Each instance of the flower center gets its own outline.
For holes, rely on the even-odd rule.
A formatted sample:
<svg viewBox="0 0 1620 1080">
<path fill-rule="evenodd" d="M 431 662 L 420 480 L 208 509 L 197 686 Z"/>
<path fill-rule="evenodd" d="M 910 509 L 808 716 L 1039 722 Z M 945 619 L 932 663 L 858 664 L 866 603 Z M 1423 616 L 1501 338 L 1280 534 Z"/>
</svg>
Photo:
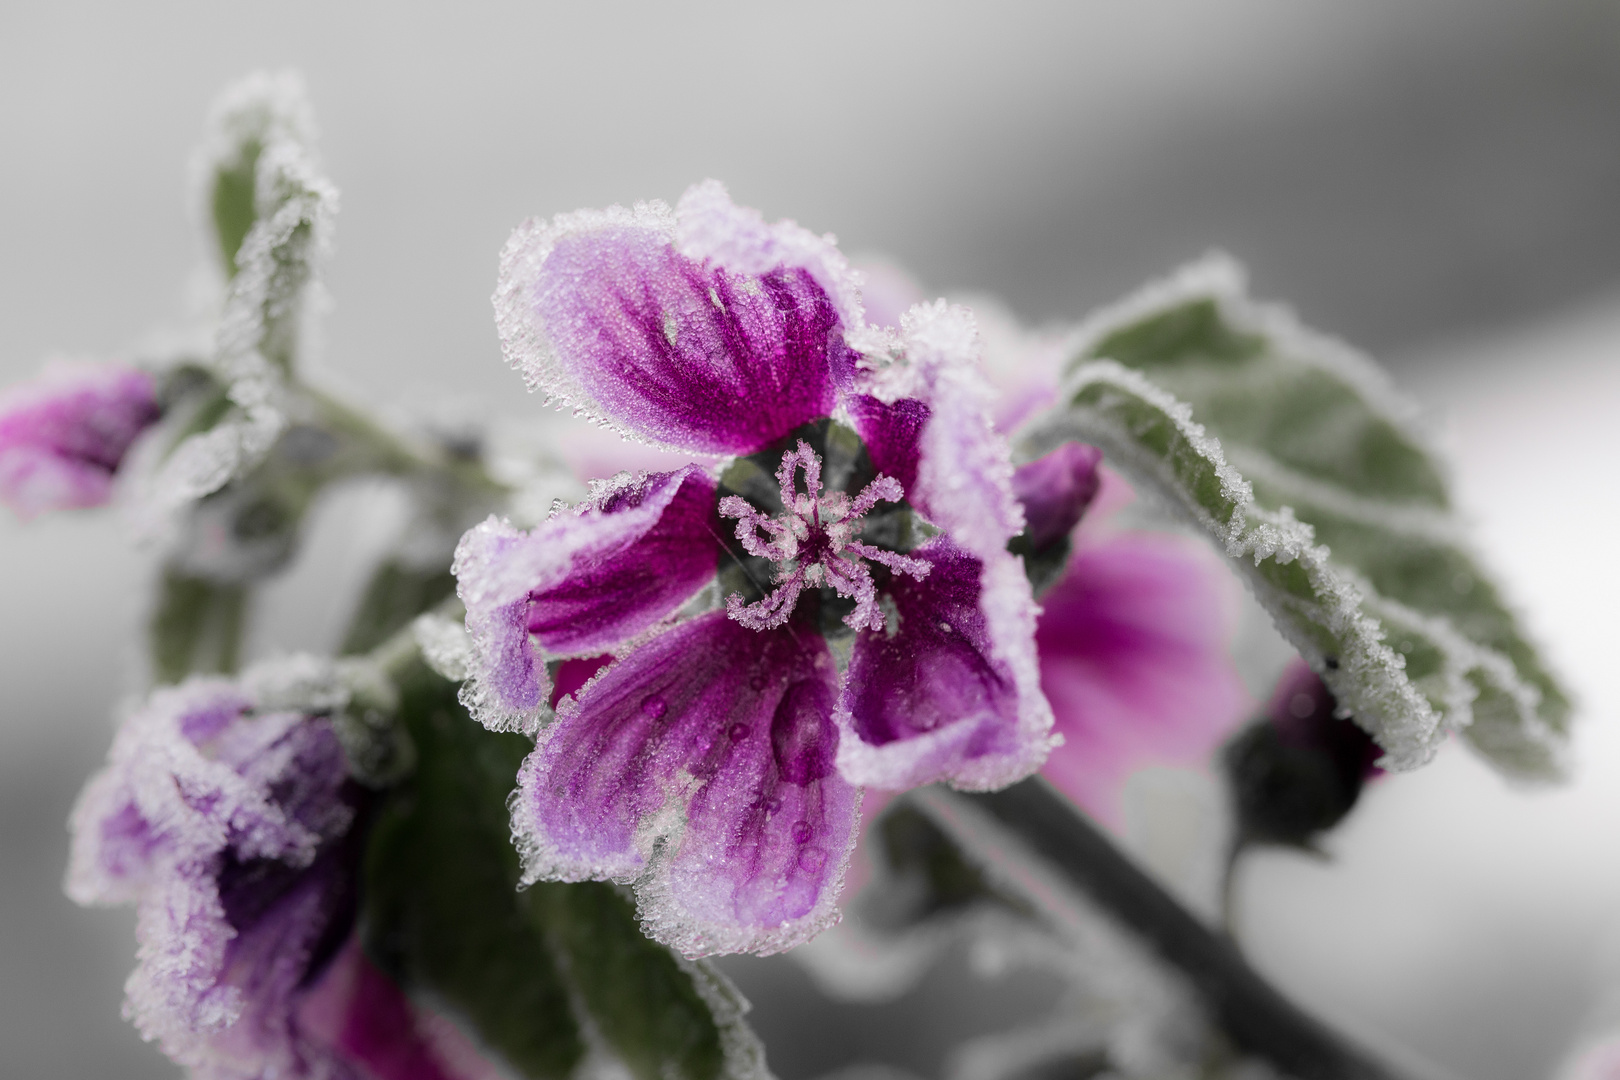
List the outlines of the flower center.
<svg viewBox="0 0 1620 1080">
<path fill-rule="evenodd" d="M 920 580 L 929 572 L 930 563 L 856 540 L 862 526 L 862 518 L 880 502 L 897 502 L 905 497 L 899 481 L 882 474 L 865 486 L 853 500 L 843 491 L 822 492 L 820 458 L 803 439 L 796 448 L 783 456 L 777 475 L 784 512 L 772 518 L 738 495 L 727 496 L 718 503 L 721 516 L 737 519 L 736 537 L 749 554 L 775 562 L 774 591 L 750 605 L 736 592 L 726 598 L 727 614 L 748 628 L 759 630 L 777 627 L 787 622 L 803 589 L 829 587 L 856 605 L 843 621 L 853 629 L 882 630 L 884 622 L 867 559 Z M 803 470 L 803 492 L 798 489 L 797 478 Z"/>
</svg>

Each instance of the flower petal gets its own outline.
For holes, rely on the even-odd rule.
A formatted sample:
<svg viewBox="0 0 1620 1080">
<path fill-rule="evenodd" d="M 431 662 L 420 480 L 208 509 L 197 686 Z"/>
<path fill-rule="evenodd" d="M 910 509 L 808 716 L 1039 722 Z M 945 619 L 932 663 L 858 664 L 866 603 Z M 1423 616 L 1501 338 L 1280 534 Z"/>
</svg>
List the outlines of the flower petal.
<svg viewBox="0 0 1620 1080">
<path fill-rule="evenodd" d="M 1013 473 L 1008 446 L 992 425 L 989 409 L 990 391 L 976 367 L 979 348 L 973 315 L 967 309 L 940 301 L 916 306 L 902 320 L 906 354 L 926 389 L 930 414 L 919 439 L 919 459 L 915 487 L 908 487 L 908 497 L 933 523 L 951 534 L 959 545 L 984 561 L 1004 552 L 1008 540 L 1024 529 L 1024 515 L 1011 487 Z"/>
<path fill-rule="evenodd" d="M 738 951 L 775 952 L 803 942 L 836 919 L 835 900 L 857 827 L 859 794 L 834 769 L 838 734 L 830 715 L 836 691 L 835 663 L 819 636 L 797 621 L 779 630 L 750 631 L 719 611 L 694 618 L 639 647 L 562 706 L 523 767 L 513 805 L 513 831 L 524 853 L 525 879 L 634 881 L 648 933 L 689 956 Z"/>
<path fill-rule="evenodd" d="M 886 789 L 903 789 L 943 779 L 966 789 L 994 788 L 1013 782 L 1038 768 L 1049 750 L 1050 713 L 1036 683 L 1033 645 L 1026 632 L 1022 649 L 1004 649 L 1013 662 L 996 654 L 995 619 L 1009 621 L 1008 613 L 996 609 L 1022 606 L 1033 625 L 1033 607 L 1019 561 L 1004 554 L 988 567 L 948 538 L 938 537 L 909 553 L 932 564 L 929 574 L 920 581 L 896 574 L 886 588 L 899 617 L 892 629 L 862 632 L 857 638 L 837 716 L 841 735 L 838 768 L 850 782 Z"/>
<path fill-rule="evenodd" d="M 868 394 L 850 398 L 846 403 L 857 432 L 866 446 L 874 468 L 878 474 L 892 476 L 909 493 L 917 480 L 920 438 L 930 416 L 929 405 L 915 398 L 901 398 L 889 404 Z"/>
<path fill-rule="evenodd" d="M 715 508 L 716 482 L 695 465 L 673 472 L 624 479 L 573 513 L 558 514 L 526 534 L 493 517 L 467 533 L 458 548 L 454 566 L 474 648 L 474 687 L 467 700 L 477 720 L 496 730 L 532 730 L 548 702 L 549 687 L 536 643 L 551 655 L 590 656 L 643 632 L 674 611 L 712 577 L 722 550 Z"/>
<path fill-rule="evenodd" d="M 769 226 L 729 205 L 722 188 L 699 186 L 684 199 L 679 216 L 657 203 L 561 216 L 549 223 L 530 221 L 516 231 L 504 250 L 495 304 L 504 353 L 531 385 L 628 434 L 695 453 L 753 453 L 802 424 L 831 413 L 835 384 L 849 381 L 854 361 L 843 331 L 859 327 L 859 304 L 836 249 L 792 225 Z"/>
<path fill-rule="evenodd" d="M 1248 714 L 1252 705 L 1229 656 L 1229 575 L 1212 554 L 1174 537 L 1130 532 L 1076 552 L 1066 575 L 1045 594 L 1037 632 L 1042 683 L 1064 741 L 1048 761 L 1042 773 L 1092 815 L 1111 825 L 1119 822 L 1121 788 L 1128 774 L 1149 764 L 1178 764 L 1202 761 Z"/>
</svg>

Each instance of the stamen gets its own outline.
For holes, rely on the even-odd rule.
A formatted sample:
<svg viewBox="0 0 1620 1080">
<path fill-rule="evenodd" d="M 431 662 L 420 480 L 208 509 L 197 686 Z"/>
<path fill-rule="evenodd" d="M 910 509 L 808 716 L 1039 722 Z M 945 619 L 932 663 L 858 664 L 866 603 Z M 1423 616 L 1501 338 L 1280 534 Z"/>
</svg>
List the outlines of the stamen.
<svg viewBox="0 0 1620 1080">
<path fill-rule="evenodd" d="M 777 473 L 784 513 L 772 519 L 739 496 L 726 496 L 717 507 L 722 516 L 737 519 L 736 536 L 747 553 L 779 564 L 775 577 L 776 589 L 760 600 L 748 605 L 739 593 L 726 597 L 727 614 L 750 629 L 763 630 L 781 626 L 789 619 L 804 588 L 830 587 L 841 597 L 855 600 L 855 608 L 843 621 L 853 629 L 884 630 L 886 622 L 870 571 L 863 558 L 921 581 L 932 567 L 928 562 L 854 540 L 861 518 L 881 502 L 901 502 L 904 490 L 896 479 L 880 474 L 852 500 L 844 491 L 821 493 L 821 458 L 803 440 L 783 457 Z M 803 494 L 795 483 L 802 468 L 804 481 Z"/>
</svg>

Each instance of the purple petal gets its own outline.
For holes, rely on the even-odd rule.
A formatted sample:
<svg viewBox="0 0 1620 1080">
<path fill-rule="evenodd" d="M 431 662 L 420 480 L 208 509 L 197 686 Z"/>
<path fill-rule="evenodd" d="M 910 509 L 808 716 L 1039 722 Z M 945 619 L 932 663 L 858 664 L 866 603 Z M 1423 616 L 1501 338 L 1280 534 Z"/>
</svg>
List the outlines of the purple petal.
<svg viewBox="0 0 1620 1080">
<path fill-rule="evenodd" d="M 1041 458 L 1016 469 L 1012 479 L 1013 491 L 1023 507 L 1027 523 L 1026 532 L 1033 549 L 1039 550 L 1062 540 L 1074 529 L 1100 488 L 1101 478 L 1098 469 L 1103 455 L 1096 447 L 1070 440 Z"/>
<path fill-rule="evenodd" d="M 690 956 L 739 951 L 774 952 L 804 941 L 836 919 L 835 900 L 855 834 L 859 794 L 834 769 L 839 735 L 830 717 L 836 691 L 835 665 L 821 638 L 800 622 L 769 632 L 749 630 L 717 610 L 683 624 L 636 649 L 559 709 L 558 718 L 523 766 L 512 810 L 528 879 L 635 881 L 644 922 L 653 936 Z"/>
<path fill-rule="evenodd" d="M 886 630 L 863 632 L 857 637 L 838 714 L 841 731 L 839 770 L 853 783 L 888 789 L 903 789 L 943 779 L 973 790 L 1002 786 L 1034 771 L 1046 757 L 1050 715 L 1033 679 L 1034 658 L 1032 644 L 1020 655 L 997 651 L 991 611 L 999 605 L 1028 603 L 1028 587 L 1017 560 L 1004 556 L 990 568 L 946 537 L 938 537 L 910 553 L 932 565 L 922 581 L 895 574 L 887 587 L 898 616 Z"/>
<path fill-rule="evenodd" d="M 422 1010 L 367 959 L 352 937 L 316 984 L 301 999 L 297 1013 L 297 1025 L 308 1038 L 337 1051 L 346 1062 L 358 1066 L 366 1080 L 470 1080 L 503 1075 L 463 1038 L 454 1038 L 454 1027 L 436 1015 Z"/>
<path fill-rule="evenodd" d="M 467 533 L 458 548 L 454 566 L 474 648 L 475 691 L 468 696 L 475 715 L 484 725 L 501 730 L 532 730 L 548 700 L 545 670 L 535 643 L 552 655 L 590 656 L 654 627 L 712 578 L 722 550 L 715 508 L 716 482 L 694 465 L 681 470 L 628 480 L 605 491 L 575 512 L 559 514 L 526 534 L 493 517 Z"/>
<path fill-rule="evenodd" d="M 550 223 L 532 221 L 519 228 L 505 248 L 496 298 L 497 320 L 506 356 L 533 386 L 635 436 L 698 453 L 748 453 L 764 447 L 805 422 L 830 414 L 836 386 L 849 382 L 854 360 L 843 334 L 858 313 L 829 294 L 826 252 L 815 258 L 792 243 L 771 242 L 772 226 L 759 235 L 720 236 L 715 203 L 701 198 L 691 205 L 704 221 L 690 224 L 658 204 L 565 215 Z M 676 248 L 676 232 L 692 233 L 690 251 Z"/>
<path fill-rule="evenodd" d="M 13 388 L 0 401 L 0 499 L 25 518 L 45 510 L 101 505 L 110 499 L 112 478 L 135 439 L 160 417 L 154 380 L 146 372 L 121 366 L 63 367 L 48 372 L 32 383 Z"/>
<path fill-rule="evenodd" d="M 128 984 L 127 1014 L 173 1058 L 204 1076 L 272 1075 L 293 1077 L 340 1076 L 326 1051 L 304 1039 L 292 1018 L 302 989 L 348 931 L 354 911 L 358 837 L 350 831 L 359 795 L 348 776 L 345 755 L 327 719 L 290 712 L 261 712 L 244 689 L 222 679 L 198 679 L 156 693 L 120 727 L 107 766 L 88 786 L 73 814 L 74 845 L 67 890 L 80 902 L 137 901 L 139 963 Z"/>
<path fill-rule="evenodd" d="M 877 473 L 894 477 L 908 493 L 916 484 L 920 437 L 931 415 L 927 403 L 914 398 L 902 398 L 888 404 L 875 397 L 863 395 L 851 398 L 846 404 L 856 429 L 866 446 Z"/>
<path fill-rule="evenodd" d="M 913 308 L 903 321 L 906 355 L 926 389 L 930 415 L 920 437 L 916 483 L 906 491 L 911 502 L 969 552 L 988 562 L 1004 551 L 1008 541 L 1025 527 L 1022 510 L 1010 487 L 1013 472 L 1006 440 L 994 430 L 989 411 L 990 392 L 977 369 L 978 341 L 973 316 L 966 309 L 939 301 Z"/>
<path fill-rule="evenodd" d="M 1119 790 L 1130 773 L 1147 765 L 1202 762 L 1249 712 L 1250 702 L 1229 656 L 1229 575 L 1213 554 L 1172 537 L 1130 533 L 1075 552 L 1067 573 L 1045 596 L 1037 633 L 1042 683 L 1065 743 L 1054 751 L 1042 773 L 1092 815 L 1109 824 L 1119 821 Z"/>
</svg>

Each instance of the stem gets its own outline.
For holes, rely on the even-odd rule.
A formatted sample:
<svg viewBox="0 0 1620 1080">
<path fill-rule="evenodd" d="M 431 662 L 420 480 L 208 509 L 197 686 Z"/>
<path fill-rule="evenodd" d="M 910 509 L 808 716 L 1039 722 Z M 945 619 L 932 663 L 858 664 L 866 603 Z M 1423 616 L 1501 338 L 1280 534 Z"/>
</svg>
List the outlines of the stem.
<svg viewBox="0 0 1620 1080">
<path fill-rule="evenodd" d="M 1209 929 L 1117 849 L 1096 827 L 1040 778 L 1032 778 L 996 793 L 966 794 L 934 789 L 919 793 L 937 821 L 971 851 L 1020 843 L 1142 940 L 1164 960 L 1182 972 L 1205 1003 L 1216 1022 L 1240 1046 L 1300 1080 L 1396 1080 L 1399 1076 L 1295 1006 L 1247 964 L 1231 940 Z M 984 836 L 985 826 L 1002 836 Z"/>
</svg>

